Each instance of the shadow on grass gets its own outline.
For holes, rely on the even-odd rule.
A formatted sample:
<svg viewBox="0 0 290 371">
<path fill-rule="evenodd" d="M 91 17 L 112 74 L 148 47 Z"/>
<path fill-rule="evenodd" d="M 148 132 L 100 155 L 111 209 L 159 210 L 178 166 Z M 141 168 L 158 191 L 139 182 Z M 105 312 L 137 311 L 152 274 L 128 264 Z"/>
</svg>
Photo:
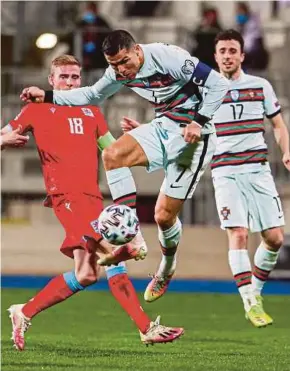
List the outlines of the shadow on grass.
<svg viewBox="0 0 290 371">
<path fill-rule="evenodd" d="M 209 338 L 211 337 L 205 338 L 198 338 L 200 337 L 192 338 L 187 338 L 186 337 L 182 338 L 182 340 L 183 343 L 221 343 L 236 344 L 250 346 L 254 346 L 257 344 L 253 341 L 248 341 L 250 340 L 245 341 L 236 339 L 222 338 Z"/>
<path fill-rule="evenodd" d="M 78 346 L 80 345 L 73 346 L 65 345 L 67 346 L 53 345 L 43 343 L 35 344 L 28 345 L 24 353 L 18 352 L 12 347 L 12 343 L 6 340 L 2 342 L 2 354 L 7 356 L 9 353 L 9 357 L 13 353 L 23 354 L 24 355 L 29 356 L 33 354 L 38 356 L 45 355 L 48 353 L 53 357 L 56 356 L 64 356 L 69 357 L 73 359 L 82 358 L 94 358 L 99 357 L 104 358 L 115 357 L 119 358 L 134 357 L 142 356 L 143 357 L 152 357 L 152 353 L 151 349 L 159 356 L 163 354 L 168 354 L 161 352 L 164 350 L 161 344 L 156 347 L 146 347 L 140 344 L 140 350 L 121 349 L 111 348 L 88 348 Z M 173 349 L 175 348 L 168 348 L 174 351 L 170 352 L 171 355 L 179 355 L 182 353 L 179 351 Z M 24 359 L 21 360 L 23 363 Z M 158 352 L 155 352 L 157 350 L 158 348 Z"/>
<path fill-rule="evenodd" d="M 12 362 L 14 361 L 7 363 L 3 362 L 2 365 L 2 370 L 5 371 L 5 366 L 8 367 L 15 367 L 14 371 L 22 370 L 25 367 L 29 367 L 30 370 L 37 370 L 46 368 L 50 368 L 53 370 L 67 370 L 71 369 L 76 370 L 80 370 L 80 365 L 65 363 L 59 363 L 59 364 L 55 362 L 47 363 L 49 362 L 41 362 L 41 366 L 39 363 L 25 362 Z M 98 365 L 96 359 L 96 363 L 87 363 L 83 365 L 85 370 L 91 369 L 94 370 L 98 371 L 109 370 L 113 371 L 112 365 Z M 121 369 L 127 370 L 126 366 L 123 367 L 118 365 L 118 368 L 114 368 L 114 370 L 123 370 Z"/>
</svg>

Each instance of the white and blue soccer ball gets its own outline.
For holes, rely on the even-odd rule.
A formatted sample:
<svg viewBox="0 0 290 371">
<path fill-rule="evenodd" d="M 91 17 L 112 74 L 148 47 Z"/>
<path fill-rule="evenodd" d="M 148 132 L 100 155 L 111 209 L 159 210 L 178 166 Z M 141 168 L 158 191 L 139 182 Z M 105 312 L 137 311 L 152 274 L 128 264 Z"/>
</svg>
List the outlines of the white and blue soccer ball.
<svg viewBox="0 0 290 371">
<path fill-rule="evenodd" d="M 105 208 L 100 215 L 98 219 L 98 230 L 102 237 L 110 243 L 114 245 L 123 245 L 130 242 L 136 235 L 139 230 L 139 221 L 135 213 L 129 206 L 113 204 Z"/>
</svg>

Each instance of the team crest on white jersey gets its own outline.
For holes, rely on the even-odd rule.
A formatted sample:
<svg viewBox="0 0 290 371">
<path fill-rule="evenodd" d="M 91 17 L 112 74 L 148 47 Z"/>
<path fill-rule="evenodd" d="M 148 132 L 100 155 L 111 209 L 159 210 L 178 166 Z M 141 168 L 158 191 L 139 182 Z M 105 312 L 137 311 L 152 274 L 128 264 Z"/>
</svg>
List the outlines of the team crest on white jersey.
<svg viewBox="0 0 290 371">
<path fill-rule="evenodd" d="M 195 66 L 192 60 L 185 60 L 185 62 L 181 69 L 182 69 L 182 72 L 187 75 L 192 75 L 195 69 Z"/>
<path fill-rule="evenodd" d="M 231 213 L 230 209 L 227 207 L 222 207 L 221 212 L 220 210 L 220 214 L 223 218 L 223 220 L 229 220 L 229 216 Z"/>
<path fill-rule="evenodd" d="M 255 92 L 251 90 L 250 92 L 249 90 L 249 94 L 252 99 L 255 97 Z"/>
<path fill-rule="evenodd" d="M 230 90 L 230 95 L 233 101 L 237 101 L 239 98 L 239 91 L 237 90 L 232 90 L 231 92 Z"/>
<path fill-rule="evenodd" d="M 94 115 L 91 109 L 87 108 L 81 108 L 81 109 L 86 116 L 94 117 Z"/>
</svg>

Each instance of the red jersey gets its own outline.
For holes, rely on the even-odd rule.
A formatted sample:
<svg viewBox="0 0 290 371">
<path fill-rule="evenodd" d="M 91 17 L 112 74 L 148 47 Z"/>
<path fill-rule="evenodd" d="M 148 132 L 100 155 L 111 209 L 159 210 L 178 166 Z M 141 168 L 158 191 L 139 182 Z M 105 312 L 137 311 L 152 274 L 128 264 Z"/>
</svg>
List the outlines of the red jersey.
<svg viewBox="0 0 290 371">
<path fill-rule="evenodd" d="M 47 193 L 51 195 L 56 194 L 80 192 L 102 197 L 98 185 L 98 155 L 97 138 L 105 135 L 108 131 L 108 127 L 103 115 L 96 106 L 75 107 L 54 105 L 45 103 L 41 104 L 32 103 L 25 106 L 20 113 L 10 124 L 14 129 L 21 125 L 24 132 L 31 131 L 34 135 L 40 158 Z"/>
</svg>

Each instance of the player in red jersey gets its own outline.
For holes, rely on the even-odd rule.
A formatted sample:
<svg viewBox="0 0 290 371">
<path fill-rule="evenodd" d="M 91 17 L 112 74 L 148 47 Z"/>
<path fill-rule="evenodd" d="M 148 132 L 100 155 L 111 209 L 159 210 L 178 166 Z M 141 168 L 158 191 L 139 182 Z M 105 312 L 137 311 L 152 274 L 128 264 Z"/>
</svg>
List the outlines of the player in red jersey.
<svg viewBox="0 0 290 371">
<path fill-rule="evenodd" d="M 31 319 L 40 312 L 64 300 L 98 280 L 100 267 L 96 263 L 100 251 L 107 252 L 110 247 L 92 227 L 91 222 L 97 219 L 103 207 L 102 198 L 97 182 L 98 167 L 97 144 L 103 149 L 112 142 L 113 138 L 109 132 L 105 119 L 99 109 L 95 106 L 77 107 L 62 107 L 52 104 L 35 104 L 31 103 L 24 107 L 20 114 L 2 130 L 2 135 L 21 126 L 23 135 L 29 131 L 34 135 L 42 165 L 43 175 L 48 196 L 46 205 L 51 205 L 57 217 L 65 229 L 66 237 L 61 247 L 61 251 L 66 255 L 74 259 L 75 270 L 60 275 L 54 278 L 32 299 L 25 304 L 12 305 L 9 309 L 13 328 L 13 340 L 17 350 L 23 350 L 25 345 L 24 333 L 28 329 Z M 140 331 L 141 341 L 146 344 L 173 341 L 183 333 L 183 328 L 169 328 L 159 324 L 159 317 L 153 323 L 143 311 L 134 288 L 127 275 L 125 264 L 121 263 L 117 266 L 107 267 L 106 271 L 110 288 L 114 296 L 132 319 Z M 64 55 L 53 60 L 49 82 L 55 90 L 66 90 L 79 87 L 81 82 L 81 70 L 79 62 L 72 56 Z"/>
</svg>

